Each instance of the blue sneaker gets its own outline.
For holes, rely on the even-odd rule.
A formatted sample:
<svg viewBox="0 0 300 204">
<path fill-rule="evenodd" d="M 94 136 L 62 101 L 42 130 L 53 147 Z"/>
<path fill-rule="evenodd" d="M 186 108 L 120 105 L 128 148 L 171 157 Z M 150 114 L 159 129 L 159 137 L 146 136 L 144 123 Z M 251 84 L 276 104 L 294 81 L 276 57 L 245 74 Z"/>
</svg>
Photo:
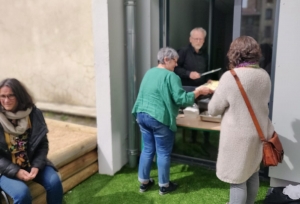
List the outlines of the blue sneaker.
<svg viewBox="0 0 300 204">
<path fill-rule="evenodd" d="M 169 186 L 167 187 L 160 187 L 159 194 L 162 195 L 163 195 L 176 190 L 178 186 L 179 185 L 170 181 L 169 184 Z"/>
<path fill-rule="evenodd" d="M 142 193 L 146 191 L 152 186 L 154 185 L 155 181 L 151 178 L 150 178 L 148 183 L 146 184 L 141 184 L 140 186 L 140 190 L 138 190 Z"/>
</svg>

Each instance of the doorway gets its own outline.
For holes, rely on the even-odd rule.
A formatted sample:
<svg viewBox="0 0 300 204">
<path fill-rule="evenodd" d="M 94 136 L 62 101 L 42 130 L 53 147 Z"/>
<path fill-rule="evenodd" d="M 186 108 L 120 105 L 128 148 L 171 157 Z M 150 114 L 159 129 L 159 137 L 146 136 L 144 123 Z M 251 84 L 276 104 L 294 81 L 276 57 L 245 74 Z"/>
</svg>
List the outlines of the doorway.
<svg viewBox="0 0 300 204">
<path fill-rule="evenodd" d="M 200 27 L 204 28 L 207 32 L 205 43 L 203 47 L 208 54 L 208 70 L 222 68 L 222 72 L 211 75 L 211 79 L 218 80 L 223 72 L 227 70 L 226 54 L 232 39 L 234 4 L 234 0 L 180 0 L 160 0 L 160 47 L 168 46 L 177 50 L 188 45 L 189 43 L 190 32 L 193 28 Z M 216 161 L 217 157 L 219 138 L 219 132 L 210 133 L 209 145 L 205 144 L 203 132 L 197 132 L 196 141 L 192 140 L 190 142 L 189 132 L 179 128 L 177 132 L 176 139 L 173 150 L 173 155 L 181 155 L 211 161 Z M 183 140 L 183 131 L 187 136 Z"/>
<path fill-rule="evenodd" d="M 247 35 L 252 37 L 260 44 L 262 52 L 262 57 L 260 61 L 260 67 L 264 68 L 269 74 L 273 81 L 275 69 L 275 61 L 272 53 L 276 50 L 276 41 L 279 10 L 279 0 L 178 0 L 160 0 L 160 47 L 169 46 L 177 50 L 182 47 L 188 45 L 190 31 L 196 27 L 203 27 L 207 32 L 206 41 L 204 45 L 209 56 L 209 70 L 221 67 L 223 71 L 212 76 L 212 79 L 219 80 L 223 72 L 227 71 L 227 62 L 226 54 L 233 39 L 243 35 Z M 219 134 L 215 132 L 210 134 L 210 145 L 204 145 L 203 142 L 204 137 L 202 132 L 198 133 L 197 143 L 190 143 L 182 139 L 182 135 L 183 129 L 179 129 L 177 133 L 173 153 L 174 158 L 184 161 L 188 160 L 210 166 L 214 165 L 217 157 Z M 268 174 L 268 168 L 262 168 L 260 173 L 267 177 Z M 269 105 L 271 113 L 272 111 L 272 99 Z"/>
<path fill-rule="evenodd" d="M 167 46 L 171 47 L 177 50 L 189 44 L 190 31 L 196 27 L 203 27 L 207 32 L 206 40 L 204 46 L 203 46 L 208 54 L 209 58 L 209 70 L 221 67 L 225 72 L 227 64 L 226 53 L 232 40 L 233 20 L 234 0 L 188 0 L 190 1 L 180 0 L 173 1 L 167 0 L 160 0 L 160 47 Z M 219 75 L 213 77 L 218 79 Z"/>
</svg>

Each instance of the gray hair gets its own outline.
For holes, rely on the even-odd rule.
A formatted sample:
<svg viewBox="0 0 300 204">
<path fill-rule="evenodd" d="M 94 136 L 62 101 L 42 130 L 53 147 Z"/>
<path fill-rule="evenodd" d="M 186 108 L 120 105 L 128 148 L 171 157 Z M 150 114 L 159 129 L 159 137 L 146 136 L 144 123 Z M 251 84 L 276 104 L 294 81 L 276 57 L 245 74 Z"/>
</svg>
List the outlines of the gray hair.
<svg viewBox="0 0 300 204">
<path fill-rule="evenodd" d="M 164 58 L 171 59 L 179 58 L 179 56 L 177 52 L 172 48 L 168 47 L 163 47 L 165 48 L 162 48 L 158 51 L 157 58 L 159 64 L 165 64 Z"/>
<path fill-rule="evenodd" d="M 206 37 L 207 33 L 205 29 L 201 27 L 198 27 L 194 28 L 192 31 L 191 29 L 190 36 L 192 36 L 192 33 L 196 31 L 199 31 L 203 33 L 204 37 Z"/>
</svg>

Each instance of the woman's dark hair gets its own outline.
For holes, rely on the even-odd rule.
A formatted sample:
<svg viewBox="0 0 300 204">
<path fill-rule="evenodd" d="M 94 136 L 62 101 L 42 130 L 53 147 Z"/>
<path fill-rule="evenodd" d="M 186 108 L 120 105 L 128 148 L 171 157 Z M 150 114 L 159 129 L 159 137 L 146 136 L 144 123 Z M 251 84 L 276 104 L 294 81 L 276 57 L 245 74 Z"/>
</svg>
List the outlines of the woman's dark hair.
<svg viewBox="0 0 300 204">
<path fill-rule="evenodd" d="M 261 57 L 261 50 L 259 45 L 256 41 L 256 40 L 249 36 L 242 36 L 237 38 L 231 43 L 229 51 L 228 51 L 227 55 L 229 62 L 229 68 L 231 69 L 243 62 L 254 63 L 258 63 Z"/>
<path fill-rule="evenodd" d="M 12 91 L 15 96 L 18 103 L 16 110 L 16 111 L 25 110 L 34 106 L 33 100 L 31 96 L 28 92 L 24 85 L 21 82 L 14 78 L 9 78 L 2 80 L 0 83 L 0 89 L 6 86 L 7 87 L 11 88 Z M 1 105 L 1 111 L 3 111 L 3 107 Z"/>
</svg>

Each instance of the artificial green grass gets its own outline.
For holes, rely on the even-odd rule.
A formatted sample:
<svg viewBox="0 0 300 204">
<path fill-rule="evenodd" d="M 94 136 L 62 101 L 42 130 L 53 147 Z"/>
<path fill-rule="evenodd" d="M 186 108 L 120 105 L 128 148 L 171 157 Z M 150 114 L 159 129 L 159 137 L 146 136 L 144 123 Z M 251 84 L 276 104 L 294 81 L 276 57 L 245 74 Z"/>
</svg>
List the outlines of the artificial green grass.
<svg viewBox="0 0 300 204">
<path fill-rule="evenodd" d="M 202 167 L 183 164 L 173 164 L 171 165 L 170 178 L 172 180 L 179 184 L 179 188 L 174 192 L 162 196 L 158 194 L 159 189 L 158 185 L 153 186 L 149 191 L 142 193 L 139 192 L 139 183 L 137 180 L 137 168 L 130 168 L 126 166 L 113 176 L 95 174 L 83 182 L 64 195 L 64 204 L 83 204 L 87 203 L 92 204 L 97 204 L 101 203 L 106 204 L 133 204 L 137 203 L 146 204 L 178 204 L 176 203 L 185 204 L 225 204 L 229 198 L 229 184 L 220 181 L 216 176 L 214 170 L 210 170 Z M 261 182 L 256 204 L 264 203 L 263 201 L 269 186 L 267 182 Z M 157 168 L 153 165 L 151 176 L 157 184 L 158 180 L 157 175 Z"/>
</svg>

